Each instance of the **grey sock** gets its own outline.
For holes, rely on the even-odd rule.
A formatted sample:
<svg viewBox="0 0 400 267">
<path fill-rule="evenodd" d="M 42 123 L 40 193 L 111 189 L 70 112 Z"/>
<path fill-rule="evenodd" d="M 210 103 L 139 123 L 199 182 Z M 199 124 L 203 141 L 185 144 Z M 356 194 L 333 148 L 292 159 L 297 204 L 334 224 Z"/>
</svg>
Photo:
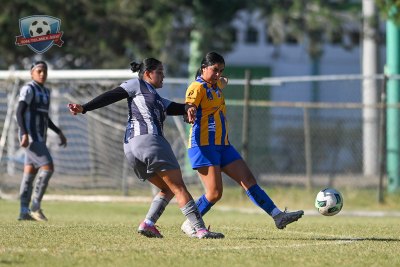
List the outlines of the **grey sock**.
<svg viewBox="0 0 400 267">
<path fill-rule="evenodd" d="M 195 200 L 191 200 L 182 208 L 181 209 L 182 213 L 185 215 L 190 222 L 193 227 L 194 227 L 196 231 L 200 229 L 206 229 L 205 224 L 200 213 L 196 204 L 194 201 Z"/>
<path fill-rule="evenodd" d="M 150 207 L 148 212 L 146 216 L 146 219 L 152 221 L 150 222 L 156 223 L 157 221 L 164 211 L 169 202 L 169 200 L 162 196 L 156 195 L 153 200 Z"/>
<path fill-rule="evenodd" d="M 23 173 L 23 177 L 20 186 L 20 190 L 19 194 L 20 198 L 20 212 L 23 213 L 27 213 L 29 210 L 29 204 L 30 204 L 33 187 L 33 182 L 36 175 L 36 174 Z"/>
<path fill-rule="evenodd" d="M 45 170 L 41 170 L 35 184 L 35 186 L 32 201 L 32 211 L 36 211 L 36 210 L 40 209 L 42 199 L 45 193 L 50 179 L 53 173 L 53 172 Z"/>
</svg>

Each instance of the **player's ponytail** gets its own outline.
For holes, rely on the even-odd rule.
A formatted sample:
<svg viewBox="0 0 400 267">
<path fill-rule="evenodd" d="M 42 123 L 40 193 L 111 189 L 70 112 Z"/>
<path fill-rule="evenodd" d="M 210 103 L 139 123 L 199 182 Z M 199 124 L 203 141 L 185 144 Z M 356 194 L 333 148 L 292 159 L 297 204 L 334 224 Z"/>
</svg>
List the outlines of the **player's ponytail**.
<svg viewBox="0 0 400 267">
<path fill-rule="evenodd" d="M 199 68 L 196 73 L 195 75 L 195 79 L 197 79 L 197 77 L 201 76 L 202 72 L 202 68 Z"/>
<path fill-rule="evenodd" d="M 137 63 L 133 61 L 130 63 L 131 69 L 131 70 L 133 73 L 141 71 L 140 70 L 141 65 L 144 65 L 141 63 Z"/>
<path fill-rule="evenodd" d="M 152 71 L 158 68 L 159 65 L 162 65 L 162 62 L 156 59 L 152 58 L 145 58 L 142 63 L 138 63 L 133 61 L 130 63 L 132 73 L 133 72 L 138 72 L 138 75 L 140 79 L 142 79 L 145 71 Z"/>
</svg>

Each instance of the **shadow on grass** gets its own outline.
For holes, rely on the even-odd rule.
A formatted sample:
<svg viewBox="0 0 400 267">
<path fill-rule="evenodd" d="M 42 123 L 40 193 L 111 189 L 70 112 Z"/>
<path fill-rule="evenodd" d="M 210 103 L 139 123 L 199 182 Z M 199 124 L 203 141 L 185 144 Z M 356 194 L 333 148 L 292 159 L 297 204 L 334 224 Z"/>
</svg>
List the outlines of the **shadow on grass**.
<svg viewBox="0 0 400 267">
<path fill-rule="evenodd" d="M 314 241 L 312 240 L 321 241 L 367 241 L 388 242 L 400 242 L 400 238 L 390 238 L 370 237 L 363 238 L 355 237 L 320 237 L 300 238 L 278 238 L 272 237 L 268 238 L 252 237 L 247 237 L 246 240 L 281 240 L 286 239 L 284 240 L 303 241 Z M 239 238 L 242 239 L 244 238 Z"/>
<path fill-rule="evenodd" d="M 4 263 L 4 266 L 11 266 L 15 264 L 19 264 L 23 263 L 23 262 L 16 260 L 18 261 L 4 260 L 0 260 L 0 264 L 2 267 Z"/>
<path fill-rule="evenodd" d="M 331 237 L 325 238 L 327 237 L 320 237 L 322 238 L 318 238 L 302 239 L 303 240 L 309 240 L 328 241 L 370 241 L 389 242 L 400 242 L 400 239 L 396 238 L 381 238 L 377 237 L 361 238 L 354 238 L 348 237 L 350 238 L 342 237 Z"/>
</svg>

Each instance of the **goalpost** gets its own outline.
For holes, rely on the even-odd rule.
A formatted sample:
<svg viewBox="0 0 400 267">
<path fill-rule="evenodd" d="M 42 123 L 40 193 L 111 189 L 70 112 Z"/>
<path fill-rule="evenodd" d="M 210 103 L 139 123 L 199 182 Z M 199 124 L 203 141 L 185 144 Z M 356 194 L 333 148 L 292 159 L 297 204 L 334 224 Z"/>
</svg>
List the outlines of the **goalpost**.
<svg viewBox="0 0 400 267">
<path fill-rule="evenodd" d="M 76 190 L 87 189 L 122 190 L 124 195 L 128 195 L 130 190 L 151 189 L 149 183 L 144 183 L 138 180 L 126 162 L 123 150 L 123 142 L 127 117 L 127 101 L 120 101 L 111 105 L 83 115 L 72 116 L 68 111 L 67 104 L 72 102 L 77 103 L 85 103 L 101 93 L 116 87 L 122 82 L 136 76 L 128 70 L 49 70 L 46 86 L 52 90 L 50 117 L 63 131 L 68 140 L 67 148 L 58 147 L 58 136 L 49 129 L 48 134 L 48 145 L 55 163 L 55 172 L 51 182 L 53 187 L 64 189 Z M 0 118 L 4 120 L 0 142 L 0 190 L 18 187 L 22 175 L 24 155 L 23 151 L 19 146 L 17 135 L 18 128 L 15 118 L 19 88 L 30 79 L 29 71 L 0 71 Z M 180 116 L 167 117 L 164 128 L 166 138 L 170 141 L 172 147 L 181 165 L 185 164 L 186 148 L 186 135 L 184 122 Z M 165 97 L 182 103 L 188 80 L 184 79 L 166 79 L 164 89 L 157 91 Z M 195 172 L 183 174 L 186 183 L 198 183 Z"/>
<path fill-rule="evenodd" d="M 275 77 L 248 81 L 241 79 L 229 79 L 230 91 L 236 94 L 226 98 L 229 122 L 229 139 L 244 156 L 249 149 L 247 162 L 255 175 L 260 182 L 272 183 L 271 177 L 294 184 L 298 181 L 321 182 L 325 176 L 330 181 L 335 177 L 341 176 L 343 181 L 350 181 L 349 176 L 361 185 L 370 178 L 375 182 L 377 174 L 366 176 L 362 169 L 367 165 L 362 159 L 365 153 L 362 149 L 363 135 L 363 125 L 367 123 L 375 127 L 379 126 L 379 118 L 365 119 L 362 114 L 363 109 L 370 108 L 383 115 L 383 107 L 381 103 L 376 105 L 365 105 L 353 97 L 351 102 L 348 101 L 349 92 L 358 95 L 363 79 L 371 79 L 382 80 L 383 76 L 367 77 L 360 75 L 327 75 L 325 76 Z M 62 129 L 68 140 L 67 148 L 58 147 L 58 136 L 50 130 L 48 134 L 48 145 L 55 163 L 55 172 L 49 188 L 76 190 L 117 190 L 127 195 L 136 190 L 152 193 L 150 185 L 139 181 L 125 160 L 123 149 L 123 140 L 127 116 L 127 102 L 122 101 L 83 115 L 71 116 L 66 105 L 71 102 L 85 103 L 101 93 L 117 86 L 122 82 L 136 76 L 129 70 L 49 70 L 46 86 L 52 89 L 50 117 Z M 29 71 L 0 71 L 0 122 L 0 133 L 0 198 L 2 191 L 17 190 L 22 175 L 24 155 L 17 138 L 18 127 L 15 118 L 18 89 L 30 79 Z M 164 128 L 166 138 L 169 140 L 183 172 L 184 180 L 187 185 L 202 186 L 196 172 L 186 167 L 187 161 L 186 138 L 186 125 L 180 116 L 168 116 Z M 183 101 L 186 89 L 190 81 L 185 78 L 164 78 L 164 88 L 158 91 L 161 96 L 179 102 Z M 322 93 L 328 97 L 340 97 L 330 103 L 318 102 L 310 103 L 306 97 L 310 90 L 310 83 L 318 83 Z M 382 146 L 383 133 L 367 142 L 370 147 Z M 245 84 L 251 84 L 251 94 L 247 94 L 250 99 L 243 99 Z M 379 150 L 375 155 L 373 165 L 377 163 Z M 265 92 L 275 95 L 270 98 Z"/>
</svg>

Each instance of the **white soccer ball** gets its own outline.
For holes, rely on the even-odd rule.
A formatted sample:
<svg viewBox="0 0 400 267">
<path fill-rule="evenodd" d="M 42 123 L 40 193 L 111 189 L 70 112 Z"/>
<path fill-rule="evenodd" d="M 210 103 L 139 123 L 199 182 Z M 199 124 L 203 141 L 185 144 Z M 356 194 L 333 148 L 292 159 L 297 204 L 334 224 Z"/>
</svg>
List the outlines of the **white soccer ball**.
<svg viewBox="0 0 400 267">
<path fill-rule="evenodd" d="M 315 206 L 320 214 L 324 215 L 325 216 L 331 216 L 335 215 L 340 212 L 343 206 L 343 198 L 340 192 L 332 188 L 327 188 L 325 189 L 320 191 L 317 195 L 315 201 Z"/>
<path fill-rule="evenodd" d="M 51 29 L 49 24 L 46 20 L 42 19 L 37 19 L 32 22 L 29 28 L 29 32 L 31 37 L 35 37 L 45 35 L 47 35 L 51 33 Z"/>
</svg>

